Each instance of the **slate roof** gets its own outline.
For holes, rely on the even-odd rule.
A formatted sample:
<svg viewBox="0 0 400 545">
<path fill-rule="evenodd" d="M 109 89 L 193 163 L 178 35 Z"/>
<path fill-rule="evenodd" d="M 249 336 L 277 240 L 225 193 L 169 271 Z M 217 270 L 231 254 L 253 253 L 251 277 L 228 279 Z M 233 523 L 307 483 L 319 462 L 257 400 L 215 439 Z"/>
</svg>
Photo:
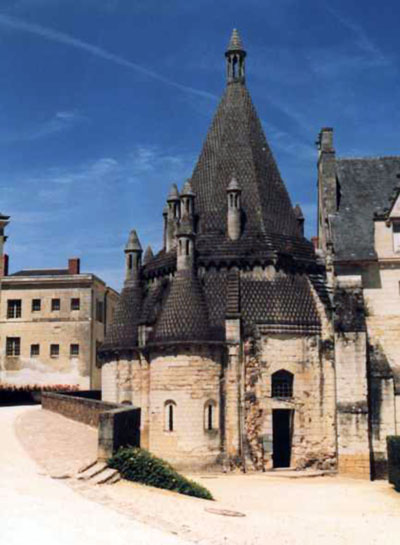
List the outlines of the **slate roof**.
<svg viewBox="0 0 400 545">
<path fill-rule="evenodd" d="M 336 260 L 357 260 L 374 259 L 376 255 L 374 247 L 374 212 L 387 208 L 391 194 L 398 183 L 397 175 L 400 174 L 400 156 L 391 157 L 342 159 L 336 159 L 336 171 L 340 194 L 338 213 L 330 217 Z"/>
</svg>

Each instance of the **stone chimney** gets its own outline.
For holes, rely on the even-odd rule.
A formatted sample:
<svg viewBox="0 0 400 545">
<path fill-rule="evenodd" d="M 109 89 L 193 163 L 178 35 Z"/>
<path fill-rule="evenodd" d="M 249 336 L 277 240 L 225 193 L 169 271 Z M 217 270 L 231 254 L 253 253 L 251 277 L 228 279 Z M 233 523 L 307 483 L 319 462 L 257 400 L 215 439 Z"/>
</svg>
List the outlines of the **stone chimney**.
<svg viewBox="0 0 400 545">
<path fill-rule="evenodd" d="M 76 257 L 75 257 L 68 259 L 68 270 L 69 274 L 73 275 L 77 275 L 80 274 L 80 259 Z"/>
<path fill-rule="evenodd" d="M 241 188 L 235 176 L 232 176 L 231 180 L 227 188 L 228 207 L 227 224 L 228 231 L 228 235 L 231 240 L 237 240 L 240 238 L 242 227 L 241 222 L 242 224 L 241 218 L 242 214 L 241 207 Z"/>
</svg>

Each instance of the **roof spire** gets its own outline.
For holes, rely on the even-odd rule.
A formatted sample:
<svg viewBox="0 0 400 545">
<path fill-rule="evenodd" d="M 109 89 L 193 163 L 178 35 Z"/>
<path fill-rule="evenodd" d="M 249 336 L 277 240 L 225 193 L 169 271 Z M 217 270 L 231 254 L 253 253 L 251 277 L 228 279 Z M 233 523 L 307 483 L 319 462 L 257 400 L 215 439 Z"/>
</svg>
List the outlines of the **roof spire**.
<svg viewBox="0 0 400 545">
<path fill-rule="evenodd" d="M 237 29 L 233 29 L 228 48 L 225 54 L 227 61 L 227 75 L 228 83 L 237 82 L 244 83 L 245 79 L 245 63 L 246 51 L 244 50 L 241 38 Z"/>
</svg>

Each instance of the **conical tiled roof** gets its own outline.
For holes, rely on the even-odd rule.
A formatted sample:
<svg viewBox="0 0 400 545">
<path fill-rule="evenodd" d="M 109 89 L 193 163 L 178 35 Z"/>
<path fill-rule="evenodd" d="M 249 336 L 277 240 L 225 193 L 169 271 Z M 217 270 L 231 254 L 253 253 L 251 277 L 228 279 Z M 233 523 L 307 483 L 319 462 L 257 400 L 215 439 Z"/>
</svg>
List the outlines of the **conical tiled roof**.
<svg viewBox="0 0 400 545">
<path fill-rule="evenodd" d="M 118 350 L 131 349 L 137 347 L 138 335 L 138 323 L 140 318 L 142 303 L 142 289 L 137 282 L 136 285 L 124 287 L 122 291 L 111 323 L 108 329 L 106 337 L 103 344 L 100 349 L 100 352 L 105 352 L 109 350 Z"/>
<path fill-rule="evenodd" d="M 207 309 L 203 292 L 196 274 L 191 270 L 179 270 L 173 279 L 168 296 L 162 308 L 155 327 L 152 342 L 165 342 L 205 341 L 210 340 L 210 332 L 208 321 Z"/>
<path fill-rule="evenodd" d="M 184 185 L 183 186 L 181 193 L 181 196 L 192 196 L 196 195 L 194 193 L 190 179 L 187 179 Z"/>
<path fill-rule="evenodd" d="M 226 233 L 226 222 L 227 204 L 226 189 L 234 172 L 241 185 L 242 193 L 242 208 L 246 218 L 244 234 L 251 232 L 256 233 L 278 233 L 282 235 L 298 236 L 297 225 L 291 202 L 264 134 L 261 124 L 246 87 L 243 82 L 234 82 L 228 85 L 216 113 L 192 177 L 192 184 L 196 197 L 196 211 L 200 218 L 200 233 L 215 232 Z"/>
<path fill-rule="evenodd" d="M 151 245 L 147 246 L 145 253 L 144 252 L 143 263 L 144 265 L 152 260 L 154 256 L 151 246 L 149 246 Z"/>
<path fill-rule="evenodd" d="M 125 249 L 127 251 L 141 251 L 142 249 L 136 230 L 131 230 Z"/>
<path fill-rule="evenodd" d="M 167 198 L 167 201 L 172 200 L 178 200 L 179 198 L 179 193 L 176 183 L 172 184 L 170 191 Z"/>
<path fill-rule="evenodd" d="M 234 28 L 228 45 L 228 51 L 244 51 L 242 41 L 238 31 L 236 28 Z"/>
</svg>

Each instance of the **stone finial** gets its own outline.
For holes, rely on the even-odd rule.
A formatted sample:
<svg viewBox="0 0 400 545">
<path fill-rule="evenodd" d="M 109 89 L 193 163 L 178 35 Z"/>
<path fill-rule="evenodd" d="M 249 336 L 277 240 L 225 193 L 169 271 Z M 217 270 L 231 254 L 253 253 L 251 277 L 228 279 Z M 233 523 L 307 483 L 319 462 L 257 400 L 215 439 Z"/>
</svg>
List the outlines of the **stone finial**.
<svg viewBox="0 0 400 545">
<path fill-rule="evenodd" d="M 170 201 L 174 201 L 179 200 L 179 192 L 176 184 L 174 182 L 171 187 L 170 191 L 167 198 L 167 202 Z"/>
<path fill-rule="evenodd" d="M 142 249 L 136 230 L 132 229 L 130 233 L 127 243 L 125 247 L 125 252 L 140 251 L 141 253 Z"/>
<path fill-rule="evenodd" d="M 246 52 L 243 48 L 242 42 L 237 29 L 233 29 L 228 48 L 225 54 L 227 66 L 227 79 L 228 83 L 244 83 L 245 79 L 245 62 Z"/>
<path fill-rule="evenodd" d="M 227 192 L 231 192 L 232 191 L 236 192 L 241 191 L 241 187 L 235 175 L 233 175 L 229 183 L 227 188 Z"/>
<path fill-rule="evenodd" d="M 305 219 L 301 208 L 299 204 L 296 204 L 294 208 L 293 207 L 294 214 L 296 218 L 299 229 L 300 236 L 304 236 L 304 225 Z"/>
<path fill-rule="evenodd" d="M 145 251 L 143 259 L 143 264 L 146 264 L 152 260 L 154 256 L 152 249 L 150 245 L 148 245 Z"/>
<path fill-rule="evenodd" d="M 183 187 L 180 194 L 181 197 L 187 196 L 191 196 L 194 197 L 195 195 L 195 194 L 192 187 L 191 180 L 189 179 L 187 179 L 183 186 Z"/>
<path fill-rule="evenodd" d="M 244 51 L 244 50 L 241 38 L 237 29 L 235 27 L 232 32 L 230 40 L 228 46 L 227 51 Z"/>
</svg>

